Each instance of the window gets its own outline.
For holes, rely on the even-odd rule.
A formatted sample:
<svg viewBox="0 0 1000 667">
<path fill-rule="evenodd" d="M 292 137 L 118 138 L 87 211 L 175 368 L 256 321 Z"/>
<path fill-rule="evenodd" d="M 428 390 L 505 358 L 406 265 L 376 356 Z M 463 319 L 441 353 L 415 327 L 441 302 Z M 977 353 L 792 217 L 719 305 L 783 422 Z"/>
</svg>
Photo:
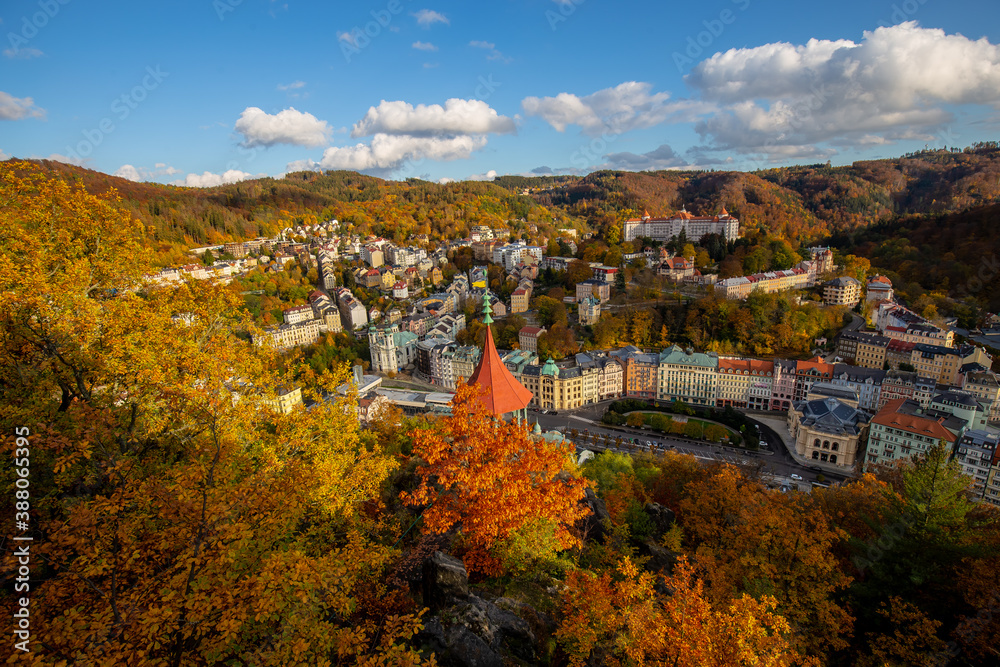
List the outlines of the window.
<svg viewBox="0 0 1000 667">
<path fill-rule="evenodd" d="M 819 452 L 817 451 L 813 451 L 812 454 L 812 459 L 817 460 L 819 459 Z"/>
</svg>

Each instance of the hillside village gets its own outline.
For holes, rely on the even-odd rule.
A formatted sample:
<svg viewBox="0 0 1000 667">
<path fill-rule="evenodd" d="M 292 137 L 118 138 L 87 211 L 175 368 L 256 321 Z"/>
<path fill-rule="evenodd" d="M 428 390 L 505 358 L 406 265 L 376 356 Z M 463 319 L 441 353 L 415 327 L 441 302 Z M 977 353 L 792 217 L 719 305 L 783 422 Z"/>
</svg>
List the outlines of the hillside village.
<svg viewBox="0 0 1000 667">
<path fill-rule="evenodd" d="M 507 230 L 474 226 L 469 237 L 434 245 L 424 236 L 405 248 L 383 238 L 341 234 L 337 220 L 308 227 L 287 228 L 274 239 L 259 239 L 194 250 L 199 254 L 216 252 L 231 259 L 161 270 L 152 280 L 161 284 L 186 278 L 230 281 L 249 271 L 280 272 L 291 266 L 316 269 L 317 283 L 304 304 L 283 309 L 283 322 L 254 335 L 255 342 L 285 349 L 314 345 L 327 333 L 351 332 L 371 355 L 358 414 L 365 420 L 392 403 L 410 413 L 445 410 L 446 396 L 468 382 L 481 359 L 482 345 L 458 340 L 468 327 L 467 313 L 480 312 L 485 297 L 495 318 L 525 314 L 534 322 L 523 325 L 501 357 L 510 374 L 532 392 L 530 408 L 539 411 L 568 411 L 619 398 L 643 399 L 653 404 L 680 403 L 701 408 L 731 408 L 775 414 L 787 420 L 789 447 L 804 464 L 817 464 L 848 474 L 907 458 L 944 439 L 973 481 L 977 496 L 1000 506 L 1000 385 L 991 354 L 973 343 L 956 344 L 954 332 L 930 321 L 895 302 L 892 282 L 875 273 L 862 282 L 850 275 L 839 275 L 830 247 L 809 247 L 806 260 L 792 268 L 718 280 L 695 269 L 692 258 L 675 255 L 660 244 L 678 237 L 697 241 L 710 234 L 737 236 L 740 223 L 723 209 L 719 216 L 699 217 L 683 210 L 674 218 L 652 218 L 648 213 L 624 224 L 625 235 L 646 245 L 642 251 L 623 256 L 619 267 L 549 254 L 545 238 L 537 245 L 507 241 Z M 574 263 L 590 272 L 563 301 L 575 311 L 577 326 L 595 325 L 622 284 L 626 264 L 647 263 L 659 278 L 688 289 L 710 290 L 724 299 L 745 300 L 754 292 L 771 293 L 816 289 L 827 307 L 860 308 L 870 320 L 871 330 L 847 327 L 832 341 L 817 340 L 819 356 L 803 359 L 737 357 L 672 345 L 656 351 L 630 346 L 614 349 L 588 349 L 557 361 L 539 354 L 539 340 L 548 332 L 532 310 L 540 271 L 564 274 Z M 430 389 L 416 392 L 381 387 L 381 380 L 401 373 Z M 357 294 L 359 287 L 381 295 L 382 308 L 365 306 Z M 493 267 L 505 277 L 507 300 L 489 286 Z M 474 261 L 467 271 L 457 271 L 452 261 L 463 251 Z M 576 251 L 573 229 L 558 241 L 569 256 Z M 291 394 L 282 407 L 289 410 L 299 401 Z"/>
</svg>

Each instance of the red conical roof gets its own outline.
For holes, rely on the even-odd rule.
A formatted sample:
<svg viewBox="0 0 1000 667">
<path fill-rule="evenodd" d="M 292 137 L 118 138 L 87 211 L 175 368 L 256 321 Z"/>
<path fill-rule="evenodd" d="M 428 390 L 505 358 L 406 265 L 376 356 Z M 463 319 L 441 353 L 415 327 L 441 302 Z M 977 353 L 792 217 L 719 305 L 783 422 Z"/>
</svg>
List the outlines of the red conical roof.
<svg viewBox="0 0 1000 667">
<path fill-rule="evenodd" d="M 487 332 L 483 354 L 477 367 L 467 383 L 471 385 L 481 385 L 486 391 L 478 398 L 488 411 L 497 416 L 525 408 L 534 395 L 519 383 L 501 361 L 496 349 L 491 329 L 487 323 Z"/>
</svg>

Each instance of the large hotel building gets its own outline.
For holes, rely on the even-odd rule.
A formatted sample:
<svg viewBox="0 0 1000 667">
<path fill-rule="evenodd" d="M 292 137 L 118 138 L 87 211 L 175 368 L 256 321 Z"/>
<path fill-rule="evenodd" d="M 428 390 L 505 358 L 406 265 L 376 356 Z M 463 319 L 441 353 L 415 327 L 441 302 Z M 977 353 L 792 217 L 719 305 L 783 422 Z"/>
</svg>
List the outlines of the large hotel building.
<svg viewBox="0 0 1000 667">
<path fill-rule="evenodd" d="M 639 238 L 646 237 L 656 240 L 665 241 L 679 235 L 683 231 L 688 238 L 695 243 L 707 234 L 721 234 L 727 241 L 735 241 L 739 234 L 739 220 L 733 217 L 723 208 L 719 216 L 695 216 L 683 209 L 672 218 L 652 218 L 646 212 L 641 219 L 626 220 L 623 224 L 624 241 L 631 241 Z"/>
</svg>

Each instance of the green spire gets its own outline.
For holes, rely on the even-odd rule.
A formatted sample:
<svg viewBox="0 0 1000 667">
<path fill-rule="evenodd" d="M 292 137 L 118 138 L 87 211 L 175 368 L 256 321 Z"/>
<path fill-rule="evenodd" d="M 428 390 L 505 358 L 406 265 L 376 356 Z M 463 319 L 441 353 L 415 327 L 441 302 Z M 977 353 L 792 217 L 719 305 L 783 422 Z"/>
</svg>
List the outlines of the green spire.
<svg viewBox="0 0 1000 667">
<path fill-rule="evenodd" d="M 486 291 L 483 298 L 484 304 L 483 311 L 484 309 L 484 315 L 483 323 L 488 326 L 493 323 L 492 316 L 491 318 L 492 309 L 490 305 L 488 291 Z"/>
</svg>

